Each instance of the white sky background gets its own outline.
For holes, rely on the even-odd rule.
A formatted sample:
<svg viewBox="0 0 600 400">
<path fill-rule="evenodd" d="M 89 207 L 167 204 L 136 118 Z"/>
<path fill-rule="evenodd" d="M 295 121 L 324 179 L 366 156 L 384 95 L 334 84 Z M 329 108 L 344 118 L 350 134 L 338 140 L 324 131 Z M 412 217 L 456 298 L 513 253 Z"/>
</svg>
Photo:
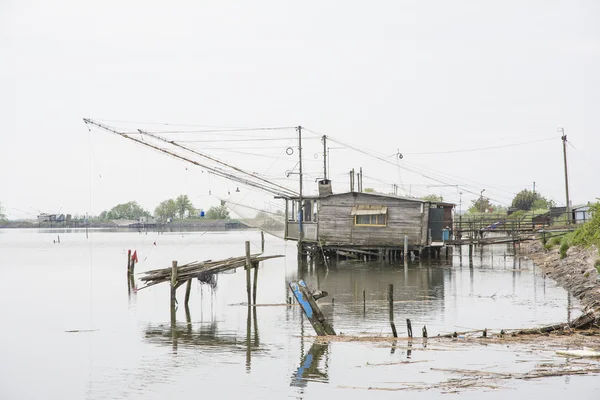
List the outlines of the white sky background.
<svg viewBox="0 0 600 400">
<path fill-rule="evenodd" d="M 349 150 L 331 149 L 331 164 L 334 192 L 348 189 L 347 171 L 363 166 L 364 174 L 385 183 L 365 178 L 364 186 L 390 193 L 392 182 L 401 186 L 400 194 L 443 194 L 446 200 L 458 203 L 461 190 L 463 210 L 482 188 L 493 201 L 508 204 L 516 192 L 535 183 L 542 194 L 564 204 L 562 148 L 557 127 L 563 127 L 575 148 L 568 149 L 571 196 L 574 205 L 600 197 L 597 152 L 600 146 L 600 4 L 595 1 L 308 1 L 296 2 L 274 1 L 162 2 L 140 1 L 22 1 L 0 0 L 0 200 L 9 218 L 30 218 L 39 212 L 96 213 L 133 199 L 152 212 L 160 201 L 186 193 L 197 207 L 206 209 L 240 185 L 212 179 L 200 170 L 110 134 L 86 129 L 82 117 L 102 120 L 160 122 L 212 126 L 302 126 L 386 156 L 393 162 L 397 149 L 405 155 L 400 165 L 427 167 L 437 172 L 425 175 L 451 183 L 472 183 L 467 187 L 426 187 L 440 183 Z M 256 142 L 257 150 L 247 150 L 249 144 L 238 142 L 193 144 L 229 148 L 237 153 L 220 150 L 210 153 L 241 167 L 282 179 L 278 182 L 297 189 L 297 176 L 284 177 L 297 161 L 282 154 L 291 140 Z M 321 147 L 318 138 L 306 141 L 307 192 L 315 191 L 314 179 L 321 174 L 321 159 L 313 159 Z M 413 154 L 489 147 L 555 138 L 533 144 L 466 153 Z M 105 122 L 117 128 L 166 129 L 159 125 Z M 294 137 L 294 130 L 269 132 L 265 137 Z M 439 176 L 439 171 L 457 177 L 454 181 Z M 242 188 L 237 200 L 246 201 L 247 192 Z M 224 134 L 220 139 L 240 138 Z M 242 151 L 266 156 L 244 155 Z"/>
</svg>

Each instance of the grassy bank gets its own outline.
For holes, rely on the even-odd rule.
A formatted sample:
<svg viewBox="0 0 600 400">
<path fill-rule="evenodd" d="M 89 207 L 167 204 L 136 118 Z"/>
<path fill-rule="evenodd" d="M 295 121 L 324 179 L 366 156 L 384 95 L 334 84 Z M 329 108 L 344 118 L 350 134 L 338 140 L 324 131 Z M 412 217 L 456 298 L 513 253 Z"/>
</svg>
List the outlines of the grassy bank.
<svg viewBox="0 0 600 400">
<path fill-rule="evenodd" d="M 544 245 L 547 250 L 550 250 L 557 246 L 560 246 L 561 259 L 566 257 L 568 249 L 573 246 L 580 246 L 586 248 L 593 246 L 600 249 L 600 203 L 597 203 L 591 206 L 592 218 L 588 221 L 580 226 L 574 232 L 559 236 L 555 236 L 546 241 Z M 600 263 L 596 263 L 596 267 L 600 273 Z"/>
</svg>

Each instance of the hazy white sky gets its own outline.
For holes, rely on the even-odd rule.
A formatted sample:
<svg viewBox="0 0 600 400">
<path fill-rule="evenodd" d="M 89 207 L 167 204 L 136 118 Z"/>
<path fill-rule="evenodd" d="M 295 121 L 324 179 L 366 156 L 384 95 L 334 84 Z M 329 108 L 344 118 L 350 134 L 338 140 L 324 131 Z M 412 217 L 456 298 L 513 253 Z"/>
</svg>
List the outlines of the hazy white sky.
<svg viewBox="0 0 600 400">
<path fill-rule="evenodd" d="M 365 168 L 365 186 L 391 192 L 391 183 L 400 184 L 402 194 L 442 193 L 448 201 L 468 203 L 482 188 L 493 201 L 509 203 L 514 193 L 535 183 L 542 194 L 564 203 L 562 148 L 557 127 L 564 127 L 573 146 L 568 152 L 573 203 L 587 202 L 600 195 L 597 173 L 600 165 L 595 153 L 600 149 L 600 4 L 596 1 L 299 1 L 201 1 L 177 2 L 127 1 L 0 1 L 0 200 L 10 218 L 27 218 L 40 212 L 95 213 L 133 199 L 152 211 L 161 200 L 187 193 L 197 207 L 207 208 L 238 185 L 210 180 L 202 171 L 103 132 L 89 132 L 81 118 L 220 126 L 302 126 L 392 158 L 397 149 L 405 155 L 398 168 L 344 149 L 331 149 L 331 164 L 334 192 L 348 189 L 347 170 Z M 213 154 L 246 168 L 269 174 L 291 187 L 298 187 L 295 174 L 286 180 L 285 171 L 293 169 L 295 160 L 279 157 L 289 141 L 264 142 L 261 149 L 248 150 L 241 142 L 225 143 Z M 307 142 L 307 191 L 314 190 L 314 178 L 319 176 L 318 139 Z M 540 140 L 545 141 L 513 147 L 460 153 L 419 154 L 490 147 Z M 466 187 L 435 187 L 443 173 L 453 175 L 440 180 Z M 427 167 L 429 172 L 417 175 L 402 168 L 404 164 L 412 169 Z M 296 134 L 291 130 L 277 133 L 286 138 Z M 122 122 L 106 122 L 119 128 Z"/>
</svg>

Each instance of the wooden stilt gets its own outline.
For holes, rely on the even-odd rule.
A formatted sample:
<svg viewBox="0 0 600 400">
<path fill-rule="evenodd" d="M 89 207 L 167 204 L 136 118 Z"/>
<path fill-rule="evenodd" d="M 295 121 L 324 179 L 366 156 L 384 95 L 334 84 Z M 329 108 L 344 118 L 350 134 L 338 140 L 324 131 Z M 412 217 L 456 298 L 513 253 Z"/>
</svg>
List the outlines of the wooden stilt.
<svg viewBox="0 0 600 400">
<path fill-rule="evenodd" d="M 131 260 L 131 251 L 129 248 L 127 258 L 127 273 L 130 274 Z"/>
<path fill-rule="evenodd" d="M 185 304 L 186 308 L 189 303 L 189 300 L 191 291 L 191 287 L 192 279 L 188 279 L 187 282 L 185 297 Z"/>
<path fill-rule="evenodd" d="M 177 261 L 172 261 L 171 278 L 171 302 L 175 302 L 176 300 L 176 296 L 177 282 L 178 276 Z"/>
<path fill-rule="evenodd" d="M 171 278 L 170 302 L 170 304 L 171 327 L 174 328 L 176 327 L 176 296 L 177 282 L 178 274 L 177 265 L 177 261 L 172 261 Z M 173 330 L 174 335 L 176 330 Z M 174 341 L 174 347 L 175 345 L 175 339 Z"/>
<path fill-rule="evenodd" d="M 254 269 L 253 291 L 253 304 L 256 305 L 257 291 L 258 270 L 258 263 L 253 263 Z"/>
<path fill-rule="evenodd" d="M 246 240 L 245 244 L 246 260 L 246 278 L 247 298 L 247 302 L 249 306 L 251 303 L 251 277 L 250 272 L 252 264 L 251 260 L 250 251 L 250 242 Z"/>
<path fill-rule="evenodd" d="M 265 240 L 264 231 L 261 231 L 261 252 L 264 253 L 265 247 Z"/>
<path fill-rule="evenodd" d="M 407 318 L 406 320 L 407 326 L 408 337 L 411 338 L 413 337 L 412 326 L 410 319 Z"/>
</svg>

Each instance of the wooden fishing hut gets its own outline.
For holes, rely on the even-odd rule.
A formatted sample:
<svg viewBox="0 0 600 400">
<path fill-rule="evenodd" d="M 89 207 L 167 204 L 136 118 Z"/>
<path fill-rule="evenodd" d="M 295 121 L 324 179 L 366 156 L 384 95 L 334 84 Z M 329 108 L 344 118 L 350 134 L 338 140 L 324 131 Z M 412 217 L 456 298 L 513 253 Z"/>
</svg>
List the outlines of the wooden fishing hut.
<svg viewBox="0 0 600 400">
<path fill-rule="evenodd" d="M 321 180 L 319 184 L 319 195 L 302 197 L 303 206 L 300 206 L 300 197 L 290 197 L 286 199 L 286 217 L 285 240 L 297 240 L 301 228 L 303 233 L 302 244 L 302 252 L 312 256 L 331 255 L 371 259 L 375 258 L 390 260 L 401 259 L 410 252 L 419 257 L 425 249 L 429 255 L 432 249 L 439 257 L 439 251 L 452 232 L 454 204 L 441 202 L 437 203 L 389 194 L 353 191 L 333 194 L 330 180 Z"/>
</svg>

